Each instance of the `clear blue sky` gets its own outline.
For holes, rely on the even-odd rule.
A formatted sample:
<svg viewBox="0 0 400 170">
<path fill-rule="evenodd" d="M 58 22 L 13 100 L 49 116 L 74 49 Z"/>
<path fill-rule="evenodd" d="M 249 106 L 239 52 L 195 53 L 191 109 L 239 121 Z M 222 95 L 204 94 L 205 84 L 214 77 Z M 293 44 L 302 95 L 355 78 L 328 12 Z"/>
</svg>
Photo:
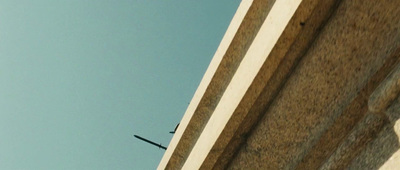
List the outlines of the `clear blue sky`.
<svg viewBox="0 0 400 170">
<path fill-rule="evenodd" d="M 155 169 L 160 161 L 164 151 L 136 139 L 132 135 L 137 134 L 167 146 L 172 137 L 169 133 L 181 119 L 241 0 L 66 0 L 0 0 L 0 169 L 52 169 Z"/>
</svg>

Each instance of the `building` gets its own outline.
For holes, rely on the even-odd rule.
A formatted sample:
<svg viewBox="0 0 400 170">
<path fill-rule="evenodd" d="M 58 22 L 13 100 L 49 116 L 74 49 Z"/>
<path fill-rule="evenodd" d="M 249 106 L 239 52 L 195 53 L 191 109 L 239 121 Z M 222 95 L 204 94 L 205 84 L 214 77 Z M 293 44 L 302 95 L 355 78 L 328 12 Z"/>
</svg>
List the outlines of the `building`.
<svg viewBox="0 0 400 170">
<path fill-rule="evenodd" d="M 400 117 L 400 1 L 396 0 L 364 1 L 360 0 L 243 0 L 240 5 L 183 118 L 180 125 L 159 165 L 158 169 L 324 169 L 389 169 L 395 167 L 400 168 L 400 153 L 399 149 Z"/>
</svg>

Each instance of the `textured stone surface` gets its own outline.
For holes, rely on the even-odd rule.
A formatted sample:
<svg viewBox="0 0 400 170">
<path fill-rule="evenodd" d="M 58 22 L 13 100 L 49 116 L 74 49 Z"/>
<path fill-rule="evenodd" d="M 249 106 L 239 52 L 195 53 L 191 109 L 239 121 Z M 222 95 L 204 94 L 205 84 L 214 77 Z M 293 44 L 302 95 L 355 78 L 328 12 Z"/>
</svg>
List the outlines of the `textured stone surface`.
<svg viewBox="0 0 400 170">
<path fill-rule="evenodd" d="M 369 107 L 370 111 L 374 112 L 383 116 L 387 117 L 388 123 L 383 130 L 370 145 L 367 146 L 363 151 L 353 162 L 349 167 L 351 169 L 376 169 L 382 167 L 379 169 L 392 169 L 400 167 L 400 153 L 399 149 L 400 123 L 400 106 L 399 89 L 400 75 L 399 77 L 400 69 L 400 65 L 398 62 L 394 62 L 397 66 L 386 78 L 379 86 L 375 91 L 370 97 L 369 102 Z M 396 54 L 398 59 L 400 58 L 400 54 Z"/>
<path fill-rule="evenodd" d="M 320 29 L 329 17 L 331 13 L 335 8 L 335 1 L 313 1 L 307 0 L 302 2 L 294 15 L 290 21 L 273 49 L 268 55 L 268 59 L 263 65 L 258 74 L 253 81 L 252 85 L 248 89 L 246 94 L 232 115 L 229 121 L 225 126 L 224 130 L 218 138 L 201 167 L 203 169 L 221 169 L 225 167 L 231 159 L 236 149 L 244 140 L 248 132 L 254 123 L 258 121 L 261 114 L 274 98 L 279 90 L 282 84 L 286 81 L 288 73 L 290 73 L 299 60 L 318 34 Z"/>
<path fill-rule="evenodd" d="M 376 137 L 376 139 L 369 143 L 355 159 L 348 165 L 347 169 L 361 170 L 366 169 L 377 169 L 383 165 L 392 155 L 395 151 L 399 149 L 398 139 L 391 125 L 386 125 L 380 133 Z"/>
<path fill-rule="evenodd" d="M 400 1 L 386 0 L 377 1 L 339 0 L 299 0 L 281 1 L 256 0 L 247 2 L 246 14 L 239 10 L 236 16 L 242 15 L 242 21 L 234 20 L 224 38 L 189 108 L 158 169 L 198 169 L 364 169 L 393 168 L 398 160 L 399 140 L 393 128 L 400 117 L 400 64 Z M 278 16 L 274 11 L 275 7 L 281 8 Z M 300 3 L 297 8 L 293 2 Z M 290 12 L 295 7 L 294 14 Z"/>
<path fill-rule="evenodd" d="M 351 161 L 357 156 L 368 143 L 376 137 L 377 132 L 381 132 L 380 131 L 386 122 L 384 117 L 385 116 L 371 113 L 367 113 L 361 122 L 356 125 L 351 134 L 347 137 L 330 157 L 325 162 L 320 169 L 342 169 L 346 168 Z"/>
<path fill-rule="evenodd" d="M 370 97 L 369 104 L 369 109 L 376 113 L 387 117 L 388 123 L 385 127 L 383 131 L 379 133 L 375 140 L 368 145 L 358 157 L 354 159 L 352 163 L 349 166 L 350 169 L 376 169 L 380 167 L 383 169 L 392 169 L 397 166 L 400 161 L 400 157 L 398 156 L 400 129 L 398 129 L 400 124 L 399 120 L 400 116 L 400 99 L 398 96 L 398 87 L 397 83 L 400 79 L 399 75 L 400 67 L 399 63 L 380 85 Z M 396 58 L 400 58 L 399 55 L 398 53 Z M 393 62 L 396 64 L 399 62 Z M 388 108 L 386 107 L 391 106 Z"/>
<path fill-rule="evenodd" d="M 381 112 L 385 111 L 388 106 L 390 105 L 393 100 L 397 98 L 397 97 L 400 92 L 400 64 L 387 78 L 371 96 L 369 102 L 369 110 L 373 111 L 374 112 Z"/>
<path fill-rule="evenodd" d="M 296 168 L 297 169 L 317 169 L 336 149 L 345 139 L 351 132 L 356 124 L 364 117 L 368 110 L 368 100 L 370 96 L 386 77 L 393 69 L 400 60 L 400 47 L 385 61 L 385 64 L 370 78 L 368 82 L 365 86 L 358 94 L 353 100 L 336 119 L 329 129 L 326 130 L 316 145 L 307 154 Z"/>
<path fill-rule="evenodd" d="M 300 3 L 300 0 L 293 0 L 289 1 L 277 1 L 274 5 L 256 37 L 253 42 L 236 72 L 213 114 L 206 126 L 183 167 L 183 169 L 196 169 L 205 164 L 204 161 L 210 153 L 214 153 L 213 145 L 221 133 L 223 129 L 226 129 L 226 124 L 242 99 L 244 94 L 246 94 L 248 88 L 252 83 L 260 68 L 267 58 L 267 55 L 272 49 L 287 25 L 287 24 Z M 274 27 L 269 26 L 274 22 Z"/>
<path fill-rule="evenodd" d="M 399 122 L 400 114 L 400 98 L 397 98 L 385 112 L 385 115 L 388 115 L 389 122 L 371 143 L 368 144 L 358 156 L 352 162 L 348 167 L 350 169 L 377 169 L 383 165 L 388 160 L 392 157 L 394 153 L 398 151 L 400 147 L 399 140 L 398 132 L 395 131 L 395 125 L 398 120 Z M 396 158 L 396 154 L 391 160 L 394 161 L 400 162 L 400 159 Z M 399 123 L 398 122 L 396 128 L 399 128 Z M 392 165 L 388 165 L 385 167 L 389 167 Z"/>
<path fill-rule="evenodd" d="M 344 107 L 348 105 L 357 95 L 369 79 L 382 65 L 399 44 L 399 23 L 391 21 L 399 21 L 400 11 L 397 7 L 400 2 L 396 1 L 343 1 L 339 6 L 335 14 L 323 29 L 313 46 L 302 60 L 277 97 L 266 113 L 263 119 L 253 132 L 232 162 L 231 168 L 260 169 L 292 169 L 300 162 L 303 157 L 314 145 L 323 133 L 343 111 Z"/>
<path fill-rule="evenodd" d="M 274 0 L 257 0 L 251 1 L 247 0 L 242 2 L 239 9 L 231 23 L 229 28 L 214 57 L 206 73 L 181 122 L 177 132 L 171 142 L 158 168 L 161 169 L 176 169 L 182 167 L 185 161 L 207 122 L 214 110 L 231 79 L 255 36 L 268 13 L 267 9 L 272 7 Z"/>
</svg>

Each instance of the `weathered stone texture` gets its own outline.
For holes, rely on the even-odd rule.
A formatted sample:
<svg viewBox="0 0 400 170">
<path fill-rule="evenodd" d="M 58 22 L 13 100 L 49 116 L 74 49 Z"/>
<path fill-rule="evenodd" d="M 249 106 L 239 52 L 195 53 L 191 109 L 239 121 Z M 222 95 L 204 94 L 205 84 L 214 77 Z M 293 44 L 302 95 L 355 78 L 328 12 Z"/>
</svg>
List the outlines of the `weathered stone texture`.
<svg viewBox="0 0 400 170">
<path fill-rule="evenodd" d="M 177 169 L 182 167 L 185 161 L 194 145 L 208 121 L 225 90 L 249 47 L 256 35 L 271 8 L 276 0 L 254 0 L 239 27 L 228 47 L 223 53 L 223 57 L 218 66 L 215 72 L 212 76 L 212 79 L 208 85 L 206 90 L 201 98 L 200 102 L 197 106 L 183 134 L 166 165 L 165 169 Z"/>
<path fill-rule="evenodd" d="M 191 166 L 202 169 L 379 169 L 400 168 L 400 146 L 399 142 L 400 124 L 400 0 L 363 1 L 357 0 L 292 0 L 296 5 L 284 7 L 284 23 L 267 18 L 277 14 L 274 7 L 284 4 L 283 1 L 253 0 L 229 45 L 220 55 L 223 56 L 215 69 L 211 79 L 195 108 L 192 116 L 169 160 L 164 168 L 169 169 L 191 168 Z M 262 41 L 269 36 L 274 37 L 274 42 L 268 40 Z M 267 28 L 264 23 L 271 24 Z M 212 135 L 212 140 L 207 138 Z"/>
<path fill-rule="evenodd" d="M 392 125 L 386 125 L 380 133 L 376 137 L 376 139 L 369 143 L 355 159 L 349 165 L 346 169 L 360 169 L 358 170 L 367 169 L 377 169 L 383 165 L 392 155 L 394 152 L 400 148 L 399 142 L 395 132 Z"/>
<path fill-rule="evenodd" d="M 400 146 L 399 142 L 400 132 L 400 99 L 398 91 L 400 87 L 397 82 L 400 82 L 400 65 L 398 65 L 393 71 L 386 79 L 377 89 L 371 97 L 369 102 L 370 106 L 369 107 L 371 110 L 381 114 L 387 117 L 388 122 L 382 131 L 378 135 L 374 141 L 373 141 L 366 147 L 364 149 L 357 158 L 355 158 L 348 168 L 351 169 L 377 169 L 382 166 L 382 169 L 387 169 L 400 168 L 399 162 L 400 162 L 399 152 Z M 384 163 L 389 160 L 391 162 Z M 399 167 L 394 166 L 399 164 Z"/>
<path fill-rule="evenodd" d="M 400 23 L 395 21 L 400 21 L 399 1 L 362 1 L 350 0 L 342 2 L 313 45 L 291 76 L 282 90 L 268 110 L 265 115 L 232 162 L 230 168 L 247 169 L 293 169 L 302 159 L 345 108 L 358 94 L 368 81 L 371 76 L 379 70 L 386 60 L 399 45 L 400 39 L 399 29 Z"/>
</svg>

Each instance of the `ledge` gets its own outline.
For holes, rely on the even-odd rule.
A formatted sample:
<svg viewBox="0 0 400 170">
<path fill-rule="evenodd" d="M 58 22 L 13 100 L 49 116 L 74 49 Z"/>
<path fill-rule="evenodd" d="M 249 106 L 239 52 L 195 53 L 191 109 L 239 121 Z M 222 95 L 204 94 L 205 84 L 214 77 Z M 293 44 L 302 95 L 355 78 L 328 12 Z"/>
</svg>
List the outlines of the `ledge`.
<svg viewBox="0 0 400 170">
<path fill-rule="evenodd" d="M 400 23 L 392 21 L 400 20 L 399 1 L 384 0 L 379 2 L 370 1 L 312 0 L 287 0 L 283 1 L 265 0 L 244 1 L 243 0 L 193 98 L 158 168 L 159 169 L 312 169 L 325 168 L 330 169 L 351 167 L 379 167 L 398 145 L 394 139 L 392 125 L 398 118 L 393 114 L 399 111 L 400 107 L 389 107 L 396 109 L 386 113 L 387 109 L 400 93 L 399 68 L 395 68 L 400 60 L 400 35 L 398 31 Z M 385 155 L 371 164 L 365 165 L 372 159 L 369 155 L 378 150 L 375 146 L 389 146 L 380 154 Z"/>
</svg>

